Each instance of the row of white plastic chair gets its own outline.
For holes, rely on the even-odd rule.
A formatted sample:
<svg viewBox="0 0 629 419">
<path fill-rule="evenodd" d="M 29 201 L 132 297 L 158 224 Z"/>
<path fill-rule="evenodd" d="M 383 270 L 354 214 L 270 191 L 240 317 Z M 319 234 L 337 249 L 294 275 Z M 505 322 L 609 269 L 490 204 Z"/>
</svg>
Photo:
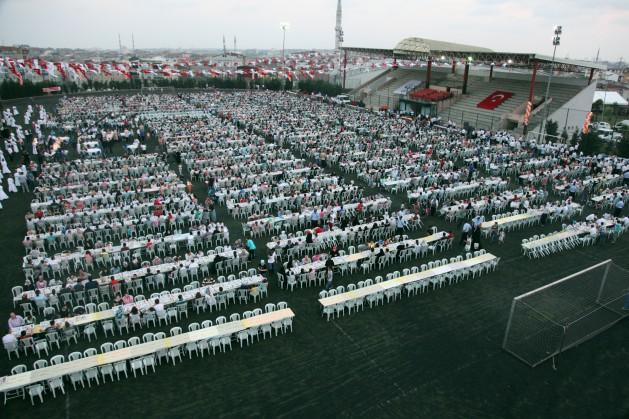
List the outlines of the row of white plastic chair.
<svg viewBox="0 0 629 419">
<path fill-rule="evenodd" d="M 432 284 L 432 289 L 441 288 L 445 285 L 451 285 L 465 279 L 480 277 L 483 273 L 487 273 L 495 269 L 500 261 L 499 257 L 492 260 L 466 268 L 455 271 L 437 275 L 401 286 L 392 287 L 388 289 L 367 295 L 367 296 L 349 300 L 345 302 L 329 306 L 323 308 L 322 315 L 326 316 L 328 321 L 332 318 L 337 318 L 346 313 L 350 315 L 359 309 L 364 310 L 365 301 L 369 304 L 369 308 L 385 303 L 385 297 L 387 303 L 393 302 L 401 298 L 403 288 L 407 293 L 408 297 L 426 292 Z M 340 286 L 335 289 L 319 292 L 320 299 L 346 292 L 344 286 Z M 359 281 L 357 285 L 349 284 L 347 288 L 347 292 L 375 284 L 370 278 L 364 281 Z M 398 271 L 386 275 L 386 280 L 390 280 L 400 276 Z M 418 272 L 417 267 L 413 267 L 410 272 L 404 272 L 404 275 Z M 450 263 L 461 261 L 463 257 L 451 258 Z M 384 282 L 381 276 L 375 278 L 375 283 Z M 484 254 L 479 251 L 467 259 Z"/>
<path fill-rule="evenodd" d="M 551 254 L 572 249 L 579 246 L 591 246 L 596 242 L 597 238 L 587 234 L 586 236 L 580 237 L 576 235 L 560 239 L 540 243 L 540 244 L 533 247 L 524 247 L 528 242 L 538 240 L 545 237 L 544 235 L 534 236 L 529 240 L 525 239 L 522 240 L 523 249 L 523 253 L 530 258 L 539 258 L 551 255 Z M 548 235 L 559 234 L 555 232 Z"/>
<path fill-rule="evenodd" d="M 90 368 L 61 377 L 57 377 L 35 384 L 5 393 L 5 404 L 8 399 L 18 397 L 25 398 L 27 392 L 33 405 L 37 397 L 44 403 L 43 395 L 46 391 L 50 390 L 55 398 L 57 390 L 65 394 L 65 378 L 69 381 L 76 391 L 78 383 L 84 389 L 86 380 L 89 388 L 92 383 L 98 384 L 107 382 L 107 376 L 114 383 L 114 372 L 116 379 L 120 381 L 122 373 L 128 379 L 128 366 L 131 370 L 135 379 L 138 372 L 142 375 L 148 374 L 150 368 L 155 372 L 155 365 L 161 365 L 163 358 L 174 365 L 178 362 L 183 362 L 182 352 L 186 352 L 190 360 L 194 355 L 204 357 L 205 352 L 212 355 L 232 349 L 232 341 L 236 340 L 240 345 L 241 349 L 259 340 L 260 333 L 265 340 L 268 334 L 270 338 L 293 329 L 292 318 L 287 318 L 282 320 L 246 329 L 234 334 L 229 334 L 204 340 L 188 342 L 184 345 L 161 349 L 154 353 L 149 355 Z M 165 332 L 143 334 L 142 341 L 137 336 L 130 339 L 103 343 L 100 348 L 101 354 L 139 344 L 168 338 Z M 82 352 L 71 352 L 68 357 L 68 362 L 84 358 L 98 355 L 96 348 L 89 348 Z M 206 320 L 201 323 L 191 323 L 188 327 L 189 332 L 213 326 L 212 320 Z M 288 308 L 287 302 L 280 302 L 276 304 L 270 303 L 265 305 L 265 313 Z M 241 317 L 249 318 L 263 314 L 262 309 L 258 308 L 251 311 L 245 311 Z M 58 365 L 66 362 L 64 355 L 56 355 L 50 359 L 50 365 Z M 11 375 L 27 373 L 27 366 L 22 364 L 12 368 Z M 48 360 L 37 360 L 33 365 L 34 370 L 49 367 Z M 175 327 L 170 329 L 170 337 L 182 334 L 182 327 Z M 241 320 L 240 314 L 235 313 L 229 316 L 229 322 Z M 225 316 L 221 316 L 216 319 L 216 325 L 228 322 Z"/>
</svg>

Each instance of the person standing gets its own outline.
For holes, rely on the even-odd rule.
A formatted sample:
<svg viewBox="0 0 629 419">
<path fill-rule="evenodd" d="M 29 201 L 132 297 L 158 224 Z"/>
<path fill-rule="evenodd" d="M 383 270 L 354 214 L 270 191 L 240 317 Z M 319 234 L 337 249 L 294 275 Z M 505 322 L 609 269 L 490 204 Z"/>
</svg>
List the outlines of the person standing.
<svg viewBox="0 0 629 419">
<path fill-rule="evenodd" d="M 209 199 L 207 207 L 208 207 L 210 218 L 211 222 L 216 222 L 217 218 L 215 205 L 213 200 L 211 199 Z"/>
<path fill-rule="evenodd" d="M 499 229 L 498 222 L 494 222 L 494 224 L 492 225 L 490 233 L 491 241 L 494 242 L 498 239 L 499 233 Z"/>
<path fill-rule="evenodd" d="M 614 213 L 614 217 L 620 217 L 624 208 L 625 203 L 624 202 L 624 201 L 621 196 L 616 202 L 615 204 Z"/>
<path fill-rule="evenodd" d="M 272 273 L 274 272 L 274 266 L 276 254 L 275 256 L 275 250 L 272 250 L 268 257 L 267 266 L 269 272 Z"/>
<path fill-rule="evenodd" d="M 318 210 L 319 209 L 315 207 L 312 211 L 311 216 L 311 228 L 315 228 L 315 227 L 319 226 L 320 214 Z"/>
<path fill-rule="evenodd" d="M 255 258 L 256 246 L 252 239 L 250 238 L 249 238 L 246 243 L 246 246 L 249 252 L 249 260 L 253 260 Z"/>
<path fill-rule="evenodd" d="M 326 286 L 326 290 L 328 291 L 332 288 L 333 284 L 333 269 L 329 268 L 327 270 Z"/>
<path fill-rule="evenodd" d="M 472 227 L 470 223 L 466 221 L 463 226 L 462 230 L 462 234 L 460 242 L 461 245 L 465 243 L 472 229 Z"/>
<path fill-rule="evenodd" d="M 405 223 L 403 216 L 399 215 L 398 215 L 396 220 L 396 224 L 397 236 L 398 234 L 401 238 L 402 234 L 403 236 Z"/>
<path fill-rule="evenodd" d="M 577 190 L 577 186 L 575 181 L 574 181 L 570 184 L 569 189 L 569 194 L 572 199 L 574 199 L 576 196 Z"/>
</svg>

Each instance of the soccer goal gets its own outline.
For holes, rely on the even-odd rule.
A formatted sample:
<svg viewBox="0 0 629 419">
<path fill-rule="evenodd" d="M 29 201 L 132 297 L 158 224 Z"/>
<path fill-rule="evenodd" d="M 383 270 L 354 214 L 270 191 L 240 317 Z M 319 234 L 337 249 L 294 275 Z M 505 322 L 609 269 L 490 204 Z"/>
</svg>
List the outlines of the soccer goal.
<svg viewBox="0 0 629 419">
<path fill-rule="evenodd" d="M 532 367 L 558 355 L 562 352 L 590 339 L 629 315 L 629 310 L 624 310 L 625 306 L 629 307 L 629 271 L 617 266 L 610 259 L 568 276 L 557 281 L 514 298 L 512 304 L 503 342 L 503 349 Z"/>
</svg>

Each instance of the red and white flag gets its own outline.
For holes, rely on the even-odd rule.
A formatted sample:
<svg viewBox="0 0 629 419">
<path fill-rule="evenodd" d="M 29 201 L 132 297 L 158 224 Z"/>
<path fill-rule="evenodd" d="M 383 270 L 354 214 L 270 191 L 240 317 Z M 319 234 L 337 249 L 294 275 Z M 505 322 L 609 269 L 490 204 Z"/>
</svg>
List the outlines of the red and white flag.
<svg viewBox="0 0 629 419">
<path fill-rule="evenodd" d="M 591 119 L 593 114 L 592 112 L 588 112 L 586 115 L 586 116 L 583 127 L 583 132 L 584 134 L 588 134 L 589 130 L 589 126 L 591 122 Z"/>
<path fill-rule="evenodd" d="M 532 109 L 532 105 L 531 101 L 527 101 L 526 112 L 525 110 L 524 120 L 524 124 L 527 125 L 528 125 L 529 120 Z"/>
<path fill-rule="evenodd" d="M 59 62 L 55 62 L 54 65 L 61 76 L 63 81 L 67 79 L 67 75 L 66 72 L 63 67 L 63 63 Z"/>
<path fill-rule="evenodd" d="M 7 66 L 11 72 L 11 73 L 15 75 L 18 80 L 20 86 L 24 85 L 23 84 L 23 77 L 21 73 L 17 70 L 15 61 L 13 59 L 9 58 L 5 58 L 5 61 Z"/>
</svg>

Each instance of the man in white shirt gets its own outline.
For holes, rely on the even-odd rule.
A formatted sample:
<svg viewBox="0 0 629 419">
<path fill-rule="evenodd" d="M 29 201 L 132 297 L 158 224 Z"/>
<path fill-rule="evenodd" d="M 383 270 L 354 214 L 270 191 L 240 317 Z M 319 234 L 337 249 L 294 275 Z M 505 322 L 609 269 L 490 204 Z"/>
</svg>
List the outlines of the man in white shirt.
<svg viewBox="0 0 629 419">
<path fill-rule="evenodd" d="M 8 325 L 10 329 L 11 329 L 23 326 L 25 323 L 23 317 L 11 311 L 10 316 L 10 317 L 8 321 Z"/>
<path fill-rule="evenodd" d="M 16 337 L 12 334 L 10 330 L 8 330 L 6 335 L 3 336 L 2 341 L 5 348 L 9 345 L 16 343 L 17 343 L 17 341 Z"/>
<path fill-rule="evenodd" d="M 274 270 L 275 256 L 275 252 L 276 251 L 272 250 L 268 257 L 268 261 L 267 265 L 269 272 L 273 272 Z"/>
<path fill-rule="evenodd" d="M 153 308 L 158 318 L 164 318 L 166 315 L 166 311 L 164 306 L 165 305 L 161 303 L 159 299 L 156 299 Z"/>
</svg>

